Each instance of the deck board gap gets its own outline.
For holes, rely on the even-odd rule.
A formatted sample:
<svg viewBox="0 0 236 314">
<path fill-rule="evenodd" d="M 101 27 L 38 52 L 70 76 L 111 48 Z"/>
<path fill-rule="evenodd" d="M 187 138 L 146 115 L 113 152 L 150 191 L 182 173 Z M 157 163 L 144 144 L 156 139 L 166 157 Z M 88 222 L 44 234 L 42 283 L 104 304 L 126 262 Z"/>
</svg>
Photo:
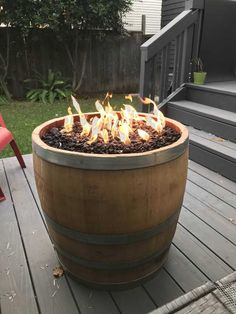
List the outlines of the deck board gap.
<svg viewBox="0 0 236 314">
<path fill-rule="evenodd" d="M 161 305 L 158 305 L 152 296 L 149 292 L 148 289 L 147 290 L 143 284 L 141 284 L 141 286 L 149 297 L 156 307 L 157 308 Z"/>
<path fill-rule="evenodd" d="M 108 293 L 112 300 L 116 308 L 120 314 L 122 314 L 122 312 L 115 299 L 112 293 L 112 291 L 109 291 Z"/>
<path fill-rule="evenodd" d="M 226 236 L 220 231 L 214 227 L 209 223 L 204 220 L 199 216 L 196 214 L 183 203 L 183 207 L 200 220 L 205 224 L 215 231 L 225 239 L 235 246 L 235 243 L 230 239 Z M 207 204 L 207 207 L 212 209 L 216 214 L 220 216 L 228 222 L 233 224 L 236 228 L 236 225 L 234 223 L 230 222 L 228 218 L 220 213 L 221 212 L 216 211 L 214 208 Z M 185 192 L 188 194 L 192 197 L 198 200 L 201 204 L 206 205 L 205 203 L 200 200 L 190 193 L 189 192 Z"/>
<path fill-rule="evenodd" d="M 24 176 L 28 185 L 30 191 L 37 207 L 39 214 L 41 218 L 46 229 L 46 231 L 48 234 L 49 235 L 47 226 L 45 220 L 41 211 L 37 200 L 31 185 L 28 178 L 26 173 L 24 169 L 23 170 Z"/>
<path fill-rule="evenodd" d="M 203 176 L 190 168 L 188 170 L 188 180 L 192 182 L 193 182 L 199 186 L 204 187 L 208 192 L 217 196 L 223 200 L 223 201 L 227 202 L 227 198 L 231 200 L 232 204 L 232 206 L 236 207 L 236 197 L 235 199 L 236 186 L 234 191 L 229 191 L 223 186 L 218 184 L 218 182 L 214 182 L 206 177 Z M 220 196 L 218 196 L 218 193 L 220 193 Z M 234 198 L 233 199 L 233 200 L 230 199 Z M 209 187 L 209 191 L 208 189 Z M 225 195 L 226 193 L 226 197 Z"/>
<path fill-rule="evenodd" d="M 186 291 L 179 283 L 174 277 L 173 275 L 172 277 L 172 275 L 166 268 L 164 263 L 163 270 L 168 274 L 169 278 L 170 276 L 171 278 L 182 291 L 184 294 Z"/>
<path fill-rule="evenodd" d="M 234 242 L 232 241 L 218 230 L 211 225 L 193 212 L 189 208 L 184 205 L 182 206 L 193 215 L 203 222 L 205 224 L 210 227 L 210 228 L 216 232 L 225 239 L 233 245 L 236 246 Z M 188 231 L 192 234 L 191 231 L 186 228 L 184 228 Z M 179 221 L 178 223 L 182 226 L 182 225 Z M 224 216 L 221 217 L 225 218 Z M 217 213 L 218 215 L 218 212 Z M 195 237 L 196 239 L 196 236 Z"/>
<path fill-rule="evenodd" d="M 226 190 L 236 195 L 236 190 L 235 183 L 227 178 L 223 176 L 218 173 L 211 170 L 197 163 L 192 160 L 189 160 L 188 167 L 190 169 L 205 178 L 217 184 L 222 187 Z"/>
<path fill-rule="evenodd" d="M 213 207 L 213 206 L 210 205 L 212 204 L 206 203 L 200 199 L 190 192 L 186 190 L 185 193 L 187 194 L 198 201 L 200 203 L 203 205 L 207 206 L 207 208 L 209 208 L 216 214 L 220 216 L 224 219 L 229 222 L 230 221 L 228 217 L 224 215 Z M 191 211 L 195 216 L 199 217 L 189 209 L 188 210 Z M 186 207 L 184 202 L 183 205 L 186 209 L 187 207 L 187 205 Z M 198 219 L 202 219 L 200 220 L 205 221 L 201 218 Z"/>
<path fill-rule="evenodd" d="M 64 275 L 66 281 L 71 294 L 75 304 L 78 311 L 78 313 L 76 314 L 82 314 L 82 312 L 76 299 L 74 292 L 72 288 L 69 279 L 68 281 L 68 276 L 65 272 Z"/>
<path fill-rule="evenodd" d="M 182 251 L 181 248 L 179 248 L 176 244 L 172 242 L 172 245 L 183 255 L 188 259 L 190 263 L 194 265 L 209 281 L 211 281 L 210 277 L 197 265 L 194 261 L 189 258 L 189 256 Z"/>
<path fill-rule="evenodd" d="M 3 167 L 7 183 L 10 192 L 10 196 L 14 213 L 16 220 L 17 227 L 19 232 L 23 250 L 25 257 L 26 264 L 27 266 L 30 279 L 34 296 L 38 312 L 40 313 L 38 314 L 43 314 L 42 312 L 39 304 L 35 286 L 33 278 L 32 273 L 29 262 L 28 256 L 21 229 L 20 224 L 16 210 L 12 193 L 10 186 L 9 178 L 8 177 L 4 162 L 3 163 Z"/>
<path fill-rule="evenodd" d="M 222 202 L 223 202 L 231 207 L 236 210 L 236 207 L 233 205 L 224 200 L 218 196 L 214 194 L 210 191 L 206 189 L 189 178 L 188 178 L 187 182 L 188 181 L 195 185 L 206 192 L 220 200 Z"/>
<path fill-rule="evenodd" d="M 197 238 L 190 230 L 185 227 L 182 223 L 178 222 L 179 225 L 187 231 L 194 237 L 203 245 L 217 257 L 231 269 L 233 270 L 231 271 L 235 271 L 236 269 L 233 267 L 225 260 L 218 254 L 212 249 L 202 241 L 200 240 L 202 239 Z"/>
<path fill-rule="evenodd" d="M 206 173 L 206 175 L 202 174 L 203 173 L 199 171 L 199 172 L 193 168 L 192 169 L 191 165 L 189 165 L 188 168 L 193 172 L 201 176 L 205 179 L 206 179 L 211 182 L 215 184 L 221 188 L 222 188 L 228 192 L 230 192 L 235 195 L 236 195 L 236 193 L 235 193 L 231 190 L 224 186 L 223 187 L 223 183 L 220 184 L 219 181 L 213 180 L 211 176 L 210 178 L 208 174 L 208 177 Z M 227 179 L 228 178 L 222 177 L 223 179 Z M 209 170 L 208 168 L 207 170 Z M 189 181 L 189 178 L 188 179 Z"/>
</svg>

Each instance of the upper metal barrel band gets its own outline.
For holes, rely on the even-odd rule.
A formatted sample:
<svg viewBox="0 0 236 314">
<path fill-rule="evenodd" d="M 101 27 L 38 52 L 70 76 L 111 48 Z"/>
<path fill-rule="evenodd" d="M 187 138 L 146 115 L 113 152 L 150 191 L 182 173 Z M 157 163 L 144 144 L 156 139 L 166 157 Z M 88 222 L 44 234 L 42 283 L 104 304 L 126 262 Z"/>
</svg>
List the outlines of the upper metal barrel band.
<svg viewBox="0 0 236 314">
<path fill-rule="evenodd" d="M 83 233 L 73 229 L 69 228 L 57 223 L 52 219 L 44 212 L 45 218 L 48 225 L 50 227 L 56 232 L 65 236 L 72 239 L 79 241 L 83 243 L 91 244 L 108 245 L 119 245 L 132 243 L 142 241 L 155 236 L 159 234 L 164 231 L 168 227 L 174 224 L 178 219 L 180 208 L 176 212 L 163 222 L 151 228 L 138 232 L 127 234 L 115 234 L 117 235 L 111 234 L 103 235 Z"/>
<path fill-rule="evenodd" d="M 58 254 L 76 263 L 81 266 L 89 268 L 97 269 L 102 270 L 120 270 L 131 269 L 135 267 L 141 266 L 145 264 L 154 260 L 156 260 L 163 255 L 167 252 L 171 244 L 171 241 L 167 243 L 158 251 L 149 256 L 146 257 L 139 260 L 131 261 L 94 261 L 85 259 L 78 256 L 73 255 L 60 248 L 58 245 L 54 244 L 54 246 Z"/>
<path fill-rule="evenodd" d="M 46 149 L 37 144 L 38 143 L 33 142 L 33 150 L 38 156 L 47 161 L 61 166 L 65 166 L 73 168 L 85 169 L 90 170 L 119 170 L 144 168 L 149 167 L 168 162 L 177 158 L 183 154 L 186 150 L 188 146 L 188 137 L 186 140 L 178 145 L 165 150 L 156 150 L 145 153 L 132 156 L 132 154 L 128 154 L 120 156 L 113 156 L 111 155 L 101 156 L 90 154 L 75 153 L 67 154 L 69 153 L 59 149 L 55 150 Z"/>
</svg>

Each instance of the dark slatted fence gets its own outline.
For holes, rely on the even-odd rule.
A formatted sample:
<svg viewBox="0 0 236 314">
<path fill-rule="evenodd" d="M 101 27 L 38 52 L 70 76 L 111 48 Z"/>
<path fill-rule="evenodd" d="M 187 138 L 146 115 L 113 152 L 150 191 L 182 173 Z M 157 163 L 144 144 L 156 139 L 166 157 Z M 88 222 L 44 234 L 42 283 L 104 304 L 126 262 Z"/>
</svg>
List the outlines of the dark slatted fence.
<svg viewBox="0 0 236 314">
<path fill-rule="evenodd" d="M 127 36 L 121 36 L 108 33 L 100 37 L 96 34 L 85 36 L 79 40 L 78 47 L 78 59 L 76 69 L 78 80 L 83 76 L 81 85 L 79 89 L 79 93 L 103 92 L 109 90 L 115 92 L 137 92 L 139 84 L 140 60 L 140 45 L 146 40 L 141 32 L 139 33 L 132 33 Z M 25 42 L 25 45 L 19 33 L 16 29 L 10 29 L 9 33 L 10 45 L 10 54 L 7 81 L 11 94 L 17 98 L 21 98 L 25 96 L 29 84 L 25 84 L 24 80 L 35 76 L 35 70 L 46 77 L 49 68 L 55 72 L 59 70 L 62 74 L 63 78 L 72 81 L 73 76 L 72 73 L 73 68 L 65 48 L 65 43 L 69 48 L 73 55 L 74 52 L 73 48 L 75 37 L 73 32 L 63 41 L 58 39 L 53 33 L 45 29 L 33 30 Z M 1 26 L 0 31 L 1 42 L 0 47 L 0 53 L 6 60 L 6 39 L 7 29 Z M 0 64 L 1 69 L 3 64 Z"/>
</svg>

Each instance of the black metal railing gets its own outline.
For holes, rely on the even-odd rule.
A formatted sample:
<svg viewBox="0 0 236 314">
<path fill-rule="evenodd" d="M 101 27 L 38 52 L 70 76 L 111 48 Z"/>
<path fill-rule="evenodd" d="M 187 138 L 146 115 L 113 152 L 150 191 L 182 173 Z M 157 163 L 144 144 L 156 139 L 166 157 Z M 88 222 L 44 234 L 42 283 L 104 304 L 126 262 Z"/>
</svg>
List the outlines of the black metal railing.
<svg viewBox="0 0 236 314">
<path fill-rule="evenodd" d="M 155 99 L 157 95 L 159 98 L 159 102 L 162 102 L 169 94 L 173 92 L 185 82 L 189 82 L 189 74 L 191 71 L 191 61 L 193 57 L 197 57 L 199 52 L 199 47 L 201 32 L 201 27 L 204 1 L 202 1 L 199 7 L 200 0 L 197 7 L 192 4 L 192 8 L 186 10 L 181 13 L 161 30 L 160 32 L 152 37 L 141 46 L 141 62 L 140 85 L 140 95 L 143 97 L 148 97 Z M 147 107 L 143 106 L 143 110 L 145 112 Z"/>
</svg>

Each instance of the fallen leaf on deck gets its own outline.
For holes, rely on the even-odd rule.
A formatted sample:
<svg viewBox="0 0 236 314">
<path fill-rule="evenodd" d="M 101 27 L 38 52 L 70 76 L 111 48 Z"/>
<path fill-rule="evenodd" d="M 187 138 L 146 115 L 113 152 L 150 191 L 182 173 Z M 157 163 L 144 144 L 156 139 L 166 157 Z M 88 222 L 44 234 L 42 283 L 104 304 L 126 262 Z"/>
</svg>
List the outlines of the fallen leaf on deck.
<svg viewBox="0 0 236 314">
<path fill-rule="evenodd" d="M 210 139 L 211 141 L 218 142 L 222 142 L 226 141 L 222 138 L 218 137 L 213 137 L 215 138 Z"/>
<path fill-rule="evenodd" d="M 57 278 L 61 277 L 62 275 L 63 277 L 64 272 L 63 268 L 60 266 L 58 266 L 54 268 L 53 271 L 53 276 Z"/>
</svg>

